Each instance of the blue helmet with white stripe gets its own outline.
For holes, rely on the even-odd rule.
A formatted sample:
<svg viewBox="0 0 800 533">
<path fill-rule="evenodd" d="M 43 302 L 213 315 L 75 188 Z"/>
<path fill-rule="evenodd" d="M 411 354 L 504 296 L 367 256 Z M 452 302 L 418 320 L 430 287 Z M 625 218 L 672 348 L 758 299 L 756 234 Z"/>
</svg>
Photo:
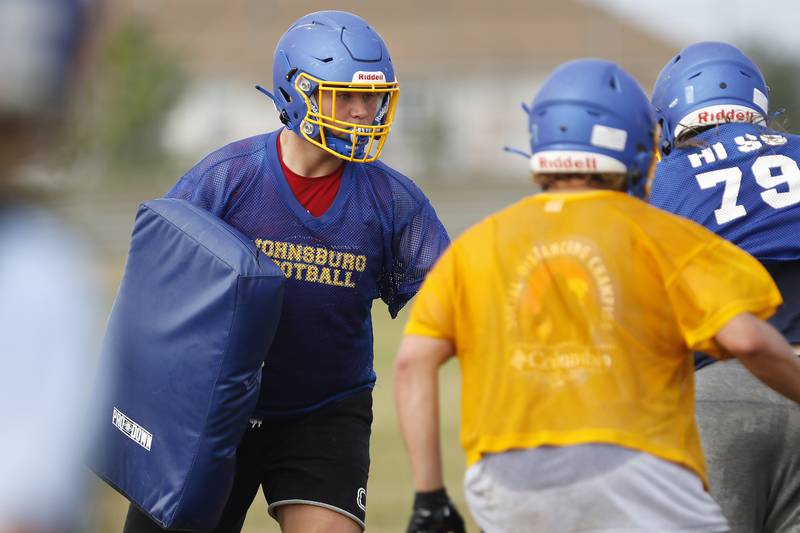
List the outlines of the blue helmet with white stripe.
<svg viewBox="0 0 800 533">
<path fill-rule="evenodd" d="M 764 124 L 768 111 L 769 89 L 758 67 L 736 47 L 722 42 L 701 42 L 689 46 L 670 59 L 659 75 L 653 90 L 652 103 L 661 127 L 660 144 L 661 152 L 668 155 L 680 134 L 695 128 L 729 122 L 746 122 Z"/>
<path fill-rule="evenodd" d="M 613 62 L 597 59 L 579 59 L 562 64 L 551 73 L 535 97 L 530 107 L 525 106 L 529 119 L 529 129 L 531 148 L 531 167 L 534 173 L 617 173 L 627 175 L 629 193 L 643 197 L 645 183 L 651 168 L 654 152 L 654 118 L 648 98 L 634 78 Z"/>
<path fill-rule="evenodd" d="M 350 13 L 341 11 L 320 11 L 301 17 L 284 34 L 277 43 L 273 59 L 273 93 L 257 87 L 274 101 L 283 123 L 294 132 L 313 144 L 344 160 L 362 162 L 374 161 L 379 156 L 393 122 L 399 89 L 389 51 L 380 35 L 362 18 Z M 337 94 L 363 95 L 368 92 L 376 106 L 374 119 L 370 125 L 336 117 L 335 105 Z M 332 101 L 327 110 L 322 102 Z"/>
</svg>

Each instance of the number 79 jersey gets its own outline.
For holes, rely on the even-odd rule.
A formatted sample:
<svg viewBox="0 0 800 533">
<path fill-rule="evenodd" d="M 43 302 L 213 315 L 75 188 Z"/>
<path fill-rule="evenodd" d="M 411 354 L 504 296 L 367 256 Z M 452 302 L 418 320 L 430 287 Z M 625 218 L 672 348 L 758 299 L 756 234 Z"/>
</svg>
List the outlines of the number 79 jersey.
<svg viewBox="0 0 800 533">
<path fill-rule="evenodd" d="M 800 137 L 776 132 L 760 126 L 749 124 L 726 124 L 695 136 L 696 145 L 675 150 L 657 165 L 650 197 L 652 205 L 695 221 L 742 248 L 761 261 L 787 261 L 800 260 Z"/>
</svg>

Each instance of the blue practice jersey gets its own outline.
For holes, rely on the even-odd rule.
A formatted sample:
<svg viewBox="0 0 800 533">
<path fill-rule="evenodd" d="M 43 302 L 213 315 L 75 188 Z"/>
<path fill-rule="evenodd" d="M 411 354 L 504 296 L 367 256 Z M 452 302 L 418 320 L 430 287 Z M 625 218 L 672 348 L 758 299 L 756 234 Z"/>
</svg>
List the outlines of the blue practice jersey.
<svg viewBox="0 0 800 533">
<path fill-rule="evenodd" d="M 426 197 L 411 180 L 382 163 L 346 163 L 340 187 L 332 206 L 321 217 L 313 217 L 297 200 L 286 181 L 277 154 L 278 131 L 238 141 L 210 154 L 180 179 L 167 196 L 186 199 L 223 219 L 253 240 L 258 248 L 281 267 L 287 280 L 281 320 L 264 366 L 258 412 L 262 416 L 282 416 L 307 412 L 375 384 L 371 308 L 373 299 L 382 298 L 393 317 L 417 291 L 425 276 L 449 241 L 447 233 Z"/>
<path fill-rule="evenodd" d="M 695 138 L 701 146 L 676 149 L 657 165 L 650 200 L 652 205 L 693 220 L 739 246 L 761 261 L 774 260 L 800 260 L 800 137 L 776 133 L 757 125 L 745 124 L 729 124 L 703 132 Z"/>
<path fill-rule="evenodd" d="M 791 342 L 800 343 L 800 294 L 796 293 L 800 278 L 800 137 L 777 132 L 753 124 L 735 123 L 712 128 L 694 137 L 693 146 L 675 149 L 657 165 L 650 197 L 652 205 L 693 220 L 744 249 L 767 266 L 778 284 L 785 302 L 771 321 Z"/>
</svg>

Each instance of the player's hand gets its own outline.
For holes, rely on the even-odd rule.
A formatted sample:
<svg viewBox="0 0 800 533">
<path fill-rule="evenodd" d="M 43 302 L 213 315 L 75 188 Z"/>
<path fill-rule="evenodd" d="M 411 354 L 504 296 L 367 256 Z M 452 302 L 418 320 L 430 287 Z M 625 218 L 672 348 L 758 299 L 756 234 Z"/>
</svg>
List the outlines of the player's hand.
<svg viewBox="0 0 800 533">
<path fill-rule="evenodd" d="M 406 533 L 466 533 L 464 522 L 453 502 L 449 498 L 444 488 L 435 491 L 415 493 L 413 512 Z"/>
</svg>

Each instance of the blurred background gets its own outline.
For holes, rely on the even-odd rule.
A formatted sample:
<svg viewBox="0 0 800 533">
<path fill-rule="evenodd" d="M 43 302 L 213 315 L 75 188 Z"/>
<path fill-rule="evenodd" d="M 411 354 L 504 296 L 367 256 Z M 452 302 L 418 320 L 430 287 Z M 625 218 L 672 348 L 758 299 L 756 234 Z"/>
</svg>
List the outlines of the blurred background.
<svg viewBox="0 0 800 533">
<path fill-rule="evenodd" d="M 526 120 L 519 103 L 529 102 L 550 70 L 563 61 L 588 56 L 613 59 L 638 78 L 648 93 L 663 64 L 682 47 L 699 40 L 725 40 L 744 49 L 760 65 L 771 88 L 771 112 L 779 112 L 790 130 L 800 102 L 800 33 L 792 26 L 800 10 L 793 0 L 760 2 L 725 0 L 653 2 L 630 0 L 563 0 L 556 2 L 525 0 L 433 0 L 320 2 L 299 0 L 104 0 L 92 22 L 90 46 L 84 55 L 83 75 L 72 100 L 73 110 L 57 138 L 49 139 L 37 156 L 18 169 L 19 180 L 41 191 L 47 202 L 92 246 L 91 276 L 104 295 L 103 310 L 106 315 L 122 272 L 135 208 L 142 201 L 163 195 L 184 172 L 208 152 L 237 139 L 276 129 L 280 125 L 271 102 L 253 88 L 257 82 L 271 87 L 272 55 L 276 41 L 291 22 L 306 13 L 322 9 L 343 9 L 362 15 L 380 32 L 390 48 L 401 88 L 397 119 L 381 159 L 413 178 L 425 190 L 453 237 L 487 214 L 533 192 L 526 159 L 503 152 L 503 146 L 527 149 Z M 367 522 L 372 532 L 402 531 L 409 513 L 413 491 L 392 405 L 389 370 L 405 315 L 392 322 L 384 308 L 375 305 L 376 364 L 379 375 Z M 466 513 L 461 490 L 463 459 L 458 442 L 458 368 L 450 363 L 443 376 L 443 438 L 449 490 Z M 98 482 L 98 496 L 92 512 L 92 526 L 100 532 L 120 532 L 127 507 L 124 499 Z M 247 518 L 246 533 L 278 531 L 259 495 Z"/>
</svg>

